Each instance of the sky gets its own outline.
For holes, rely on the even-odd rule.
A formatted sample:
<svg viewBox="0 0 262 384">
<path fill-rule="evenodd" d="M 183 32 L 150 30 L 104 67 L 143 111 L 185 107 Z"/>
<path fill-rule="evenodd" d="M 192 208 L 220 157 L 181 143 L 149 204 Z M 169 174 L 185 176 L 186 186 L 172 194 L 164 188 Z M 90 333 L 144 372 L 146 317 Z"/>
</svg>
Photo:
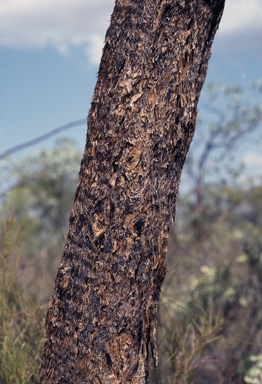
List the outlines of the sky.
<svg viewBox="0 0 262 384">
<path fill-rule="evenodd" d="M 45 133 L 52 129 L 72 121 L 86 118 L 95 84 L 105 34 L 108 27 L 114 4 L 114 0 L 77 0 L 73 1 L 57 0 L 0 0 L 0 154 L 7 149 Z M 213 52 L 210 62 L 206 83 L 217 81 L 244 86 L 248 83 L 262 78 L 262 0 L 227 0 L 223 17 L 213 45 Z M 262 152 L 260 147 L 253 149 L 247 148 L 243 155 L 243 161 L 250 167 L 262 164 Z M 83 151 L 86 134 L 86 124 L 66 132 L 63 136 L 69 136 L 75 139 Z M 27 149 L 23 155 L 52 145 L 55 139 L 51 139 L 35 147 Z"/>
</svg>

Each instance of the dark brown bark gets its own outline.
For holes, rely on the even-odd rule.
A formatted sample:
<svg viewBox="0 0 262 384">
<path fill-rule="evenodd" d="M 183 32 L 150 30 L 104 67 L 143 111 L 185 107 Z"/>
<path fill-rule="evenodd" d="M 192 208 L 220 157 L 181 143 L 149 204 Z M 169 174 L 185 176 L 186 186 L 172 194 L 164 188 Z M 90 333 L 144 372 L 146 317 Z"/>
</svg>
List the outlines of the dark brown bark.
<svg viewBox="0 0 262 384">
<path fill-rule="evenodd" d="M 195 128 L 197 103 L 206 74 L 211 45 L 221 17 L 225 0 L 117 0 L 106 37 L 104 50 L 88 120 L 87 142 L 80 173 L 80 179 L 71 213 L 69 233 L 56 280 L 54 293 L 48 309 L 46 328 L 47 332 L 39 383 L 140 383 L 146 383 L 148 352 L 150 346 L 155 364 L 157 360 L 156 334 L 158 319 L 157 313 L 160 290 L 166 271 L 164 260 L 170 226 L 175 216 L 175 205 L 182 168 Z"/>
</svg>

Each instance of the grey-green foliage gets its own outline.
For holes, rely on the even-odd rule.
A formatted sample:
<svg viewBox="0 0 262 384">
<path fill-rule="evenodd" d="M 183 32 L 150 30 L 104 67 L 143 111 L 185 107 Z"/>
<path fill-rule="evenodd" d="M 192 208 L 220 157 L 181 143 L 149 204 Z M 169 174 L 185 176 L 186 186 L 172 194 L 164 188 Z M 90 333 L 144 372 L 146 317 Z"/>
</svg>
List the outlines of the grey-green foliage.
<svg viewBox="0 0 262 384">
<path fill-rule="evenodd" d="M 166 383 L 175 384 L 194 383 L 199 384 L 204 382 L 221 384 L 227 382 L 239 384 L 245 383 L 259 383 L 261 372 L 261 359 L 259 355 L 261 349 L 262 323 L 262 312 L 261 308 L 262 294 L 262 257 L 261 226 L 246 222 L 239 214 L 238 222 L 233 221 L 229 222 L 223 221 L 210 223 L 210 230 L 201 244 L 197 243 L 188 236 L 188 227 L 178 231 L 176 239 L 176 248 L 169 250 L 168 260 L 172 252 L 178 265 L 176 269 L 169 270 L 162 291 L 162 301 L 160 307 L 160 327 L 159 331 L 160 349 L 160 356 L 159 375 L 151 382 L 159 384 Z"/>
<path fill-rule="evenodd" d="M 249 357 L 249 360 L 251 364 L 251 366 L 248 370 L 244 378 L 244 382 L 250 384 L 261 384 L 262 380 L 262 354 L 254 355 L 254 354 Z"/>
<path fill-rule="evenodd" d="M 6 214 L 8 215 L 10 211 L 14 213 L 23 228 L 23 233 L 24 237 L 32 237 L 35 233 L 39 246 L 39 241 L 45 242 L 56 233 L 60 233 L 67 228 L 68 222 L 68 213 L 72 204 L 76 187 L 80 165 L 81 154 L 79 150 L 71 139 L 59 139 L 52 148 L 41 151 L 35 155 L 27 156 L 12 165 L 9 170 L 12 180 L 9 189 L 2 201 L 2 215 Z"/>
</svg>

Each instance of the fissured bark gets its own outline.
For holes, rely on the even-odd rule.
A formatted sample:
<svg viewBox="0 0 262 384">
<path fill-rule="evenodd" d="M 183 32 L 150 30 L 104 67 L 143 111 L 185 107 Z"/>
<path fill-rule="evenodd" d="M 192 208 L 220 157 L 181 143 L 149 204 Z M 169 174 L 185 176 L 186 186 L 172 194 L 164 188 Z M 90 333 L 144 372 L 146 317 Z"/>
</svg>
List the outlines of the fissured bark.
<svg viewBox="0 0 262 384">
<path fill-rule="evenodd" d="M 46 338 L 39 384 L 62 383 L 82 384 L 87 383 L 119 384 L 126 383 L 141 384 L 146 383 L 149 348 L 157 366 L 156 332 L 158 321 L 158 305 L 160 290 L 166 271 L 164 258 L 166 253 L 168 233 L 175 216 L 176 199 L 182 168 L 195 130 L 198 98 L 205 79 L 213 39 L 221 18 L 225 0 L 117 0 L 106 36 L 104 49 L 96 86 L 88 118 L 87 144 L 81 166 L 80 177 L 75 199 L 71 212 L 69 233 L 55 283 L 55 289 L 49 306 L 46 325 Z"/>
</svg>

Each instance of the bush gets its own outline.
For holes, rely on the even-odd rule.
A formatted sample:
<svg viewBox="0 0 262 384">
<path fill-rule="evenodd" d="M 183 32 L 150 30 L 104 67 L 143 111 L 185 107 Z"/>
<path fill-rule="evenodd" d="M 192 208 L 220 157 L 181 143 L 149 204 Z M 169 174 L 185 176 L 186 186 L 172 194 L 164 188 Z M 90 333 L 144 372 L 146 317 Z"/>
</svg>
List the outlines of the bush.
<svg viewBox="0 0 262 384">
<path fill-rule="evenodd" d="M 38 374 L 44 335 L 44 319 L 46 308 L 40 306 L 38 296 L 36 295 L 28 301 L 23 298 L 23 291 L 18 279 L 19 263 L 19 257 L 17 243 L 19 240 L 19 231 L 14 217 L 10 217 L 1 224 L 1 242 L 0 257 L 1 269 L 0 292 L 0 380 L 1 384 L 14 384 L 37 383 Z"/>
</svg>

